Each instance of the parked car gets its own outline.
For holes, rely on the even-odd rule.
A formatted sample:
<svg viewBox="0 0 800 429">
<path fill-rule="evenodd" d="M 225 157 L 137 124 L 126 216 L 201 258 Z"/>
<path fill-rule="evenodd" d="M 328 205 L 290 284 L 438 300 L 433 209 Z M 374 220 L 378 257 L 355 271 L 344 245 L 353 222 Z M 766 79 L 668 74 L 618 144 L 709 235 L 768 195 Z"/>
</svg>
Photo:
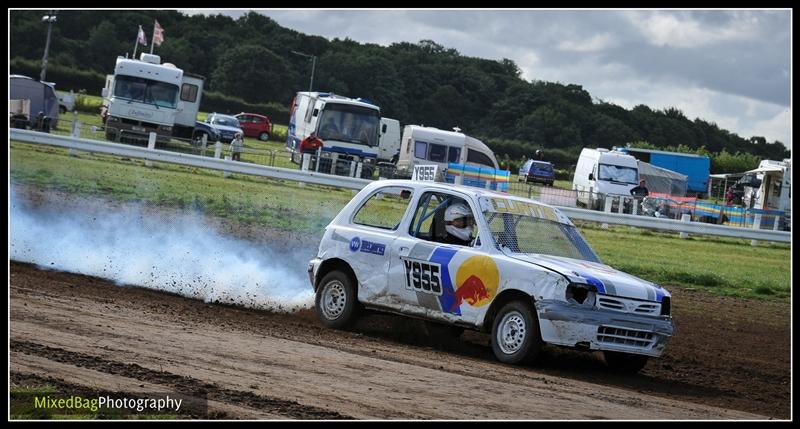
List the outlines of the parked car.
<svg viewBox="0 0 800 429">
<path fill-rule="evenodd" d="M 544 161 L 533 160 L 529 160 L 519 169 L 519 181 L 530 182 L 535 182 L 542 183 L 546 185 L 553 186 L 555 178 L 555 174 L 552 163 Z"/>
<path fill-rule="evenodd" d="M 225 143 L 232 141 L 236 133 L 243 131 L 237 118 L 233 116 L 214 113 L 210 113 L 204 122 L 197 121 L 193 135 L 193 139 L 200 139 L 205 133 L 209 142 L 213 142 L 218 140 Z"/>
<path fill-rule="evenodd" d="M 533 200 L 475 188 L 440 183 L 403 180 L 382 180 L 366 185 L 327 226 L 315 258 L 309 262 L 308 275 L 316 294 L 316 314 L 323 324 L 334 329 L 350 327 L 362 308 L 408 315 L 442 327 L 438 332 L 460 333 L 464 328 L 490 332 L 493 353 L 503 363 L 518 364 L 534 360 L 544 342 L 587 351 L 603 351 L 607 365 L 617 370 L 636 372 L 642 368 L 650 357 L 660 357 L 674 331 L 669 292 L 658 285 L 625 273 L 603 264 L 572 222 L 556 208 Z"/>
<path fill-rule="evenodd" d="M 235 115 L 235 116 L 239 121 L 245 136 L 257 138 L 262 141 L 268 141 L 272 133 L 272 124 L 267 116 L 251 113 L 242 112 L 242 113 Z"/>
<path fill-rule="evenodd" d="M 75 97 L 73 93 L 71 93 L 60 91 L 56 91 L 57 96 L 59 104 L 59 110 L 61 114 L 74 111 L 75 107 Z"/>
</svg>

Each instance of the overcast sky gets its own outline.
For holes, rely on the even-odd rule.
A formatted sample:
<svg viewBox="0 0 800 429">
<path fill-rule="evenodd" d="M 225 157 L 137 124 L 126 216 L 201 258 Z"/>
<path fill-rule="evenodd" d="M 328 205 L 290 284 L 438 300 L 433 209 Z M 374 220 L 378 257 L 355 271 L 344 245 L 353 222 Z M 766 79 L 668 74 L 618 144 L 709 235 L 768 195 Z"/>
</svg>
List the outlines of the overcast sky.
<svg viewBox="0 0 800 429">
<path fill-rule="evenodd" d="M 641 104 L 657 109 L 677 106 L 690 120 L 699 117 L 747 138 L 756 135 L 766 137 L 768 141 L 779 140 L 791 149 L 791 10 L 401 10 L 281 10 L 257 9 L 284 27 L 328 38 L 349 38 L 362 43 L 375 43 L 386 46 L 396 42 L 417 42 L 423 39 L 433 40 L 446 48 L 454 48 L 464 55 L 492 59 L 510 58 L 519 66 L 526 80 L 540 80 L 582 85 L 595 98 L 628 108 Z M 248 10 L 202 10 L 204 14 L 220 12 L 238 19 Z"/>
</svg>

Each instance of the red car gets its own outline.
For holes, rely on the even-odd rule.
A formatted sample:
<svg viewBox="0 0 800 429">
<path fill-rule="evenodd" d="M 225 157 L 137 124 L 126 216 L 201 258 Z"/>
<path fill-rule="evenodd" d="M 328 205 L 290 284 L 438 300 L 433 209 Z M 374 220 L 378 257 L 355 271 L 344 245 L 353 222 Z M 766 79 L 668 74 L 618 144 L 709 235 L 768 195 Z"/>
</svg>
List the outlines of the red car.
<svg viewBox="0 0 800 429">
<path fill-rule="evenodd" d="M 243 112 L 234 116 L 239 120 L 239 122 L 246 137 L 255 137 L 263 141 L 268 141 L 272 133 L 272 125 L 267 116 L 251 113 L 245 113 Z"/>
</svg>

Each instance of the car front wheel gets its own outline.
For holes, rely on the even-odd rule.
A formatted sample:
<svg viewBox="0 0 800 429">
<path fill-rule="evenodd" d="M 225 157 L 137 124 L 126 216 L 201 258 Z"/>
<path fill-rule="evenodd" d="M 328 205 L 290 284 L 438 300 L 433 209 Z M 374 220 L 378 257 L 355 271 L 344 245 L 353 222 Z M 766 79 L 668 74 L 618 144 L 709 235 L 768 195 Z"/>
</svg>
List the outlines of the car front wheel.
<svg viewBox="0 0 800 429">
<path fill-rule="evenodd" d="M 533 313 L 531 304 L 520 301 L 513 301 L 504 305 L 494 319 L 492 331 L 492 348 L 497 359 L 504 363 L 513 364 L 521 364 L 531 362 L 537 357 L 542 345 L 537 316 Z"/>
<path fill-rule="evenodd" d="M 269 139 L 269 135 L 267 132 L 263 132 L 259 134 L 259 140 L 264 141 L 268 141 Z"/>
<path fill-rule="evenodd" d="M 344 329 L 352 325 L 356 318 L 357 300 L 356 291 L 353 280 L 345 273 L 338 271 L 332 271 L 324 276 L 317 290 L 315 303 L 316 311 L 319 319 L 325 326 L 336 329 Z"/>
</svg>

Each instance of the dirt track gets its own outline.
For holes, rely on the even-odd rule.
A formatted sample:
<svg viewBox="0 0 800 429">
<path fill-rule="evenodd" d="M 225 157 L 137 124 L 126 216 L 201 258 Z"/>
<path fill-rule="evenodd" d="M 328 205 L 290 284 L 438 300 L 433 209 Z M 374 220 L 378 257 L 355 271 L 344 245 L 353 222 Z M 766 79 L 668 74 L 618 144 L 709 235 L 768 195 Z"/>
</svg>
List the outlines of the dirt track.
<svg viewBox="0 0 800 429">
<path fill-rule="evenodd" d="M 14 261 L 10 262 L 10 365 L 12 385 L 34 385 L 47 383 L 67 389 L 83 387 L 98 391 L 135 393 L 171 389 L 190 395 L 207 395 L 212 418 L 281 419 L 789 419 L 789 305 L 730 299 L 673 288 L 677 333 L 662 359 L 652 360 L 639 376 L 610 374 L 596 355 L 549 347 L 537 366 L 518 368 L 495 362 L 486 335 L 467 332 L 456 345 L 437 345 L 425 336 L 418 322 L 394 316 L 374 315 L 364 317 L 353 332 L 332 331 L 319 326 L 310 310 L 284 315 L 211 304 L 144 289 L 121 287 L 102 279 L 60 272 L 46 271 Z"/>
</svg>

